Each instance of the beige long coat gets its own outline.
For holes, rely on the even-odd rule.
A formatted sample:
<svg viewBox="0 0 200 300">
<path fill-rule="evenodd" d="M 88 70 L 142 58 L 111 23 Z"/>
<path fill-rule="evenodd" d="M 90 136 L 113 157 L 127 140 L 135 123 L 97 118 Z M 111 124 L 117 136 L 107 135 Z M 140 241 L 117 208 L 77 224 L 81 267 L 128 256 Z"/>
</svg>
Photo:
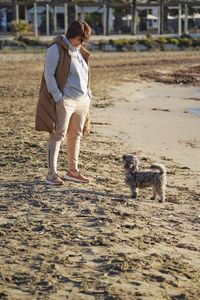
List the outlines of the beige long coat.
<svg viewBox="0 0 200 300">
<path fill-rule="evenodd" d="M 43 73 L 40 87 L 39 96 L 39 101 L 38 101 L 36 110 L 35 129 L 38 131 L 46 131 L 50 133 L 54 132 L 56 124 L 56 104 L 51 93 L 48 92 L 46 82 L 44 76 L 44 71 Z M 63 91 L 63 89 L 67 79 L 70 67 L 71 59 L 69 52 L 68 53 L 69 48 L 68 44 L 64 43 L 62 36 L 57 36 L 53 41 L 50 46 L 55 43 L 58 45 L 59 53 L 59 60 L 57 68 L 55 74 L 56 81 L 60 90 Z M 90 53 L 82 46 L 80 49 L 80 51 L 87 64 L 89 64 L 89 59 Z M 89 88 L 90 76 L 90 68 L 89 70 L 88 83 Z"/>
</svg>

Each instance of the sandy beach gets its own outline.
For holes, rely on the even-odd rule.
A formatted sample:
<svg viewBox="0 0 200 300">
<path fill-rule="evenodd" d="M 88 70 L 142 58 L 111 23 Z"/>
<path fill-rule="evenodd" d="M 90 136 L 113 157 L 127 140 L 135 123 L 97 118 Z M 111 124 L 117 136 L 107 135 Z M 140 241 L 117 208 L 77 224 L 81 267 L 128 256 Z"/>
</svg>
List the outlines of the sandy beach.
<svg viewBox="0 0 200 300">
<path fill-rule="evenodd" d="M 110 107 L 103 108 L 97 111 L 95 117 L 97 123 L 101 121 L 103 116 L 104 126 L 97 126 L 97 130 L 112 139 L 117 136 L 127 147 L 127 153 L 131 149 L 140 150 L 142 155 L 147 155 L 153 160 L 160 161 L 165 157 L 182 167 L 192 170 L 195 177 L 189 185 L 200 192 L 200 163 L 199 159 L 200 155 L 200 116 L 195 113 L 200 107 L 200 98 L 196 93 L 195 87 L 187 87 L 174 85 L 170 86 L 163 83 L 157 83 L 151 81 L 128 82 L 112 88 L 109 96 L 114 100 L 115 105 Z"/>
<path fill-rule="evenodd" d="M 24 300 L 29 299 L 92 299 L 120 300 L 145 299 L 196 300 L 200 298 L 199 276 L 200 270 L 200 212 L 199 208 L 200 194 L 200 167 L 199 163 L 200 147 L 200 117 L 189 110 L 199 108 L 200 101 L 194 91 L 200 84 L 199 51 L 194 51 L 171 53 L 92 53 L 91 59 L 93 100 L 91 108 L 91 134 L 82 140 L 80 159 L 80 167 L 91 180 L 89 184 L 82 185 L 67 182 L 61 187 L 49 187 L 44 184 L 44 177 L 46 173 L 45 148 L 47 134 L 34 132 L 34 119 L 39 85 L 43 68 L 44 54 L 18 53 L 0 54 L 1 131 L 0 190 L 1 195 L 0 212 L 0 299 Z M 141 190 L 137 200 L 130 199 L 130 189 L 125 185 L 121 156 L 127 152 L 136 154 L 140 158 L 142 168 L 147 169 L 154 162 L 165 163 L 168 181 L 165 204 L 150 200 L 151 189 Z M 59 160 L 59 173 L 62 177 L 66 170 L 66 150 L 63 142 Z"/>
</svg>

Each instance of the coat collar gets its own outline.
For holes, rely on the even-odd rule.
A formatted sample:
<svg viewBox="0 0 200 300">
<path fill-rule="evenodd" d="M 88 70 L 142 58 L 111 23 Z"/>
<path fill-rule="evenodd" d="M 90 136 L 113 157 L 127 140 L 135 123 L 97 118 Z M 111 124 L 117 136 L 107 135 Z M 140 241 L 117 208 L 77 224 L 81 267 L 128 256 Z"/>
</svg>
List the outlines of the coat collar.
<svg viewBox="0 0 200 300">
<path fill-rule="evenodd" d="M 68 51 L 69 50 L 69 46 L 67 42 L 66 44 L 63 40 L 64 35 L 60 35 L 60 36 L 55 37 L 50 45 L 54 44 L 55 43 L 59 44 L 61 46 L 66 50 Z M 81 45 L 80 52 L 81 54 L 87 63 L 88 63 L 90 54 L 88 50 L 86 50 L 86 48 L 82 46 Z"/>
</svg>

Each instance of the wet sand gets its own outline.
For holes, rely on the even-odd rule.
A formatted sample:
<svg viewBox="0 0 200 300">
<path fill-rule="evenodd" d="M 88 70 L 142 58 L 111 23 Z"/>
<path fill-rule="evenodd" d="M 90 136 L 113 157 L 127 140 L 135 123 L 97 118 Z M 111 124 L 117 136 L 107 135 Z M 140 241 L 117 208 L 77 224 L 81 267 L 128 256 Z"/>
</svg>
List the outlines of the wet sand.
<svg viewBox="0 0 200 300">
<path fill-rule="evenodd" d="M 198 74 L 199 52 L 143 54 L 130 53 L 95 53 L 91 59 L 92 75 L 93 104 L 91 108 L 92 131 L 90 136 L 83 138 L 80 157 L 80 167 L 91 179 L 90 184 L 83 185 L 67 182 L 61 187 L 46 187 L 43 182 L 46 171 L 45 152 L 46 134 L 34 132 L 34 115 L 43 64 L 43 54 L 0 54 L 1 68 L 0 90 L 1 94 L 1 169 L 0 238 L 0 298 L 20 300 L 31 299 L 194 299 L 200 299 L 199 277 L 200 269 L 200 254 L 199 231 L 200 215 L 199 208 L 200 194 L 196 183 L 198 168 L 182 155 L 188 151 L 185 143 L 176 143 L 180 133 L 180 140 L 196 139 L 198 145 L 198 132 L 192 129 L 199 120 L 197 116 L 184 112 L 186 106 L 193 107 L 193 100 L 168 98 L 168 104 L 158 97 L 147 103 L 146 92 L 159 95 L 161 85 L 154 82 L 162 81 L 170 91 L 174 89 L 169 82 L 178 83 L 174 75 L 179 73 L 178 82 L 182 82 L 188 99 L 193 88 L 199 85 L 199 76 L 194 77 L 191 83 L 191 69 Z M 130 192 L 124 183 L 121 156 L 128 151 L 137 154 L 143 168 L 148 168 L 153 161 L 165 163 L 168 173 L 167 198 L 164 204 L 150 200 L 151 193 L 149 189 L 143 190 L 134 202 L 130 197 Z M 185 136 L 174 127 L 172 141 L 168 135 L 167 140 L 171 147 L 177 147 L 177 151 L 168 150 L 159 127 L 159 136 L 160 144 L 156 144 L 155 126 L 164 120 L 171 126 L 177 118 L 181 122 L 192 125 Z M 59 175 L 63 175 L 66 169 L 65 143 L 61 149 L 59 161 Z M 193 157 L 199 148 L 189 146 Z M 120 117 L 126 112 L 127 122 L 121 122 Z M 152 133 L 152 140 L 140 136 Z M 147 128 L 139 126 L 148 122 Z M 133 87 L 139 88 L 133 94 Z M 129 117 L 132 109 L 133 119 Z M 165 73 L 165 77 L 160 76 L 161 72 Z M 132 143 L 126 142 L 127 136 Z M 130 129 L 134 124 L 133 133 Z"/>
</svg>

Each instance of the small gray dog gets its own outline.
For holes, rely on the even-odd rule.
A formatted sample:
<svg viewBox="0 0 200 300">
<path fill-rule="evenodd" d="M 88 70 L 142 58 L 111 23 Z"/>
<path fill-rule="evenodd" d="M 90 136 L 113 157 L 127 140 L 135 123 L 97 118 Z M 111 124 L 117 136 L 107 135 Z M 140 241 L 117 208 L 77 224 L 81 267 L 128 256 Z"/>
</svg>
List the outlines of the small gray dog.
<svg viewBox="0 0 200 300">
<path fill-rule="evenodd" d="M 153 188 L 153 195 L 150 199 L 156 199 L 157 194 L 160 198 L 160 202 L 164 202 L 165 200 L 165 190 L 167 181 L 166 178 L 166 169 L 164 165 L 158 164 L 152 164 L 150 168 L 152 170 L 148 171 L 145 171 L 139 170 L 139 161 L 137 157 L 130 154 L 126 154 L 122 156 L 124 165 L 125 173 L 125 181 L 129 186 L 131 190 L 132 194 L 131 198 L 136 198 L 137 196 L 137 188 L 142 189 L 142 188 L 151 187 Z"/>
</svg>

